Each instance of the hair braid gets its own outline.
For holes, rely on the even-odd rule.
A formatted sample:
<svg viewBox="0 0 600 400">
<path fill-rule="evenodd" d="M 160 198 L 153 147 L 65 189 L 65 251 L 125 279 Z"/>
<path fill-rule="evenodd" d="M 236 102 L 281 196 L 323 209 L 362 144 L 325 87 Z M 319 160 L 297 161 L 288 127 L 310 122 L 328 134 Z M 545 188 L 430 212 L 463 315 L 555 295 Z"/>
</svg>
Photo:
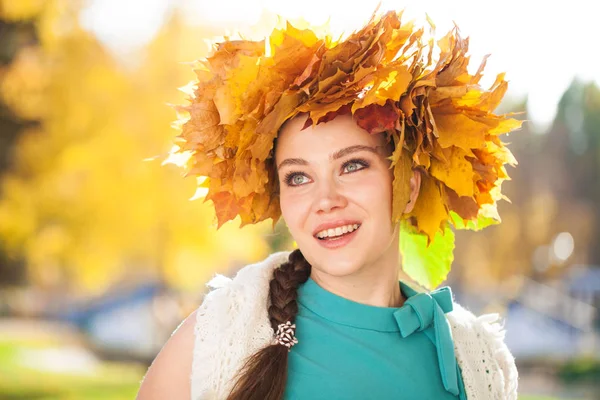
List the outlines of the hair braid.
<svg viewBox="0 0 600 400">
<path fill-rule="evenodd" d="M 227 400 L 282 400 L 287 380 L 288 348 L 278 344 L 271 344 L 257 352 L 248 358 L 241 370 L 229 396 Z M 294 322 L 298 311 L 297 298 L 297 290 L 300 285 L 308 280 L 311 271 L 311 267 L 298 248 L 290 253 L 289 260 L 274 270 L 273 277 L 269 284 L 269 293 L 270 303 L 268 312 L 272 328 L 276 331 L 279 324 L 289 321 Z"/>
<path fill-rule="evenodd" d="M 298 309 L 297 300 L 297 289 L 299 285 L 307 281 L 310 274 L 311 268 L 299 250 L 295 250 L 290 254 L 289 261 L 285 263 L 275 270 L 273 278 L 270 282 L 270 289 L 269 293 L 271 304 L 269 307 L 269 315 L 272 327 L 275 331 L 278 325 L 287 321 L 294 322 Z"/>
</svg>

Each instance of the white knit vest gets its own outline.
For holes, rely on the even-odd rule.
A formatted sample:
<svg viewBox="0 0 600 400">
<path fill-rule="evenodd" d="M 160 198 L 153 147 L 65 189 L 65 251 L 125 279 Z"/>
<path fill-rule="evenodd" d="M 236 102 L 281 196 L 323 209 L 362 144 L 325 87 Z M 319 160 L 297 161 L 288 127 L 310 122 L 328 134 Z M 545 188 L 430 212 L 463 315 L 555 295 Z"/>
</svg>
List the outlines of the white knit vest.
<svg viewBox="0 0 600 400">
<path fill-rule="evenodd" d="M 269 284 L 273 270 L 288 259 L 289 252 L 280 252 L 271 255 L 261 262 L 243 267 L 232 280 L 219 274 L 207 284 L 212 290 L 207 294 L 198 310 L 195 328 L 195 339 L 191 380 L 191 400 L 225 400 L 234 382 L 236 373 L 246 358 L 270 343 L 274 335 L 267 313 Z M 452 312 L 445 314 L 451 327 L 457 361 L 461 369 L 468 400 L 517 400 L 518 374 L 513 357 L 504 342 L 504 329 L 498 321 L 498 314 L 487 314 L 477 317 L 454 301 Z"/>
</svg>

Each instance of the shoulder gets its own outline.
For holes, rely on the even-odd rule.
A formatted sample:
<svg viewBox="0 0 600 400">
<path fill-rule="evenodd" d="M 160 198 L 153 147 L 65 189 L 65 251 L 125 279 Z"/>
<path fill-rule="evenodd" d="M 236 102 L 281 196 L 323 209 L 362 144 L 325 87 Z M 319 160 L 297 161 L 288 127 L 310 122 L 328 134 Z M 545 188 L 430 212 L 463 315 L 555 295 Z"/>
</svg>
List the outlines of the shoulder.
<svg viewBox="0 0 600 400">
<path fill-rule="evenodd" d="M 269 282 L 273 274 L 273 270 L 286 261 L 289 256 L 289 252 L 277 252 L 270 255 L 265 259 L 253 264 L 246 265 L 238 271 L 233 279 L 222 275 L 217 275 L 206 284 L 210 289 L 197 311 L 195 332 L 197 346 L 199 340 L 209 339 L 216 333 L 221 333 L 225 330 L 231 330 L 234 321 L 241 318 L 254 318 L 256 313 L 263 312 L 267 315 L 266 307 L 269 288 Z"/>
<path fill-rule="evenodd" d="M 288 260 L 290 252 L 288 250 L 271 254 L 263 260 L 252 264 L 247 265 L 239 270 L 233 279 L 226 278 L 221 275 L 218 275 L 209 282 L 208 286 L 215 288 L 226 286 L 231 286 L 236 289 L 247 288 L 252 285 L 259 285 L 263 284 L 271 279 L 273 272 L 273 270 Z"/>
<path fill-rule="evenodd" d="M 269 255 L 267 258 L 256 263 L 250 264 L 245 266 L 238 271 L 233 279 L 223 275 L 217 274 L 206 284 L 209 290 L 196 312 L 196 325 L 213 316 L 231 316 L 236 314 L 235 311 L 252 306 L 259 299 L 265 298 L 268 294 L 268 284 L 273 274 L 273 270 L 283 263 L 288 260 L 289 252 L 278 252 Z M 220 321 L 215 320 L 210 322 L 218 323 Z M 202 333 L 196 329 L 196 334 Z"/>
<path fill-rule="evenodd" d="M 469 381 L 469 375 L 474 376 L 486 375 L 485 382 L 488 382 L 488 388 L 482 387 L 478 390 L 483 390 L 487 392 L 502 393 L 502 399 L 517 399 L 518 375 L 515 359 L 504 341 L 505 335 L 504 323 L 499 314 L 485 314 L 478 316 L 454 301 L 452 312 L 446 314 L 452 330 L 458 360 L 466 376 L 462 376 L 466 386 L 477 384 Z M 480 383 L 484 382 L 479 378 Z"/>
<path fill-rule="evenodd" d="M 274 269 L 287 259 L 287 253 L 274 253 L 258 263 L 247 265 L 240 269 L 233 279 L 219 274 L 208 282 L 209 291 L 196 311 L 196 319 L 193 331 L 194 337 L 193 360 L 193 376 L 207 376 L 212 374 L 210 364 L 220 357 L 222 341 L 226 338 L 236 334 L 238 342 L 246 336 L 238 333 L 251 329 L 262 330 L 270 327 L 267 311 L 267 303 L 269 284 Z"/>
<path fill-rule="evenodd" d="M 180 324 L 163 347 L 152 363 L 143 380 L 136 398 L 138 400 L 149 400 L 169 398 L 172 399 L 190 399 L 190 389 L 188 381 L 192 365 L 192 350 L 194 342 L 194 336 L 193 332 L 196 319 L 196 311 L 195 311 Z"/>
<path fill-rule="evenodd" d="M 247 265 L 240 269 L 234 277 L 230 278 L 223 275 L 217 274 L 206 284 L 209 289 L 197 311 L 197 324 L 213 316 L 234 316 L 241 309 L 252 307 L 255 303 L 260 303 L 268 296 L 268 285 L 274 270 L 288 259 L 290 252 L 277 252 L 258 262 Z M 219 321 L 209 321 L 217 323 Z"/>
<path fill-rule="evenodd" d="M 269 282 L 275 269 L 288 259 L 290 252 L 278 252 L 270 255 L 262 261 L 248 265 L 239 270 L 233 279 L 220 275 L 215 276 L 208 284 L 210 290 L 197 310 L 195 322 L 192 356 L 191 387 L 192 398 L 202 398 L 208 393 L 220 393 L 224 391 L 221 382 L 230 380 L 244 358 L 260 348 L 271 338 L 273 334 L 269 319 L 267 306 L 268 302 Z M 239 334 L 245 331 L 249 334 Z"/>
<path fill-rule="evenodd" d="M 255 313 L 252 305 L 261 303 L 260 299 L 268 295 L 268 284 L 274 268 L 287 260 L 288 252 L 272 253 L 260 262 L 243 267 L 233 279 L 217 274 L 207 285 L 209 289 L 200 306 L 179 325 L 156 357 L 148 370 L 139 390 L 137 400 L 172 399 L 189 399 L 193 391 L 190 386 L 190 378 L 205 371 L 208 376 L 210 365 L 210 357 L 218 357 L 219 347 L 214 345 L 224 332 L 232 330 L 242 317 L 252 320 Z"/>
</svg>

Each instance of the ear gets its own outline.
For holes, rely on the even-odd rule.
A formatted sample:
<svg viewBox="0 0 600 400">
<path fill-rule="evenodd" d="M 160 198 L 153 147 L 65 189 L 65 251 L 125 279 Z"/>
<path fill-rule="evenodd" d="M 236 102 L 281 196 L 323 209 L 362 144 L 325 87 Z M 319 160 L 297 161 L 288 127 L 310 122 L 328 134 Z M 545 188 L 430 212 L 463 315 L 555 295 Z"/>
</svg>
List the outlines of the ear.
<svg viewBox="0 0 600 400">
<path fill-rule="evenodd" d="M 405 208 L 404 213 L 410 213 L 414 208 L 417 199 L 419 194 L 421 183 L 421 172 L 417 169 L 413 169 L 413 175 L 410 180 L 410 197 L 408 202 Z"/>
</svg>

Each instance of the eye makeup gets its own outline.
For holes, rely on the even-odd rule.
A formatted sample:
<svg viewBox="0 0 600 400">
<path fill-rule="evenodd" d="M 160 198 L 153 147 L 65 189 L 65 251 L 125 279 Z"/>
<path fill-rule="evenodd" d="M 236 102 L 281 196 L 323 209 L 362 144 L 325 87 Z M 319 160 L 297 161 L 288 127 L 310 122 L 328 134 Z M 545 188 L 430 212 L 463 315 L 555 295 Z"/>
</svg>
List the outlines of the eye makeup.
<svg viewBox="0 0 600 400">
<path fill-rule="evenodd" d="M 341 168 L 341 173 L 351 174 L 360 171 L 369 167 L 370 166 L 370 162 L 362 158 L 352 158 L 344 163 Z M 286 173 L 283 180 L 285 184 L 291 187 L 298 187 L 303 185 L 306 183 L 294 183 L 293 181 L 297 176 L 301 176 L 309 178 L 304 172 L 296 171 L 290 171 Z M 355 164 L 359 166 L 359 168 L 354 170 L 345 172 L 347 167 Z"/>
</svg>

